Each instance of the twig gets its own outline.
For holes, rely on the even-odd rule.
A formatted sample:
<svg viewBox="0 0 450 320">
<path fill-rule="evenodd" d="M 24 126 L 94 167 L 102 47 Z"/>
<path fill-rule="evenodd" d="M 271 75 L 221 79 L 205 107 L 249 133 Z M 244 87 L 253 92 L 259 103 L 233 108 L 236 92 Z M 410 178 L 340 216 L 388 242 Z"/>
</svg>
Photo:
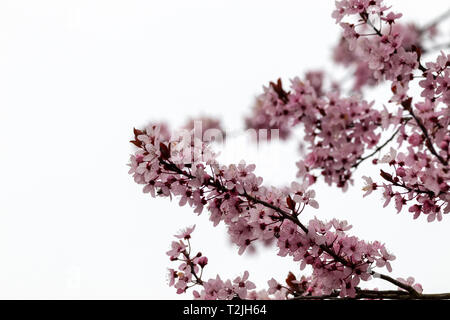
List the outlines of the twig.
<svg viewBox="0 0 450 320">
<path fill-rule="evenodd" d="M 400 130 L 401 129 L 397 129 L 392 136 L 381 145 L 376 148 L 372 153 L 366 156 L 359 159 L 352 167 L 357 168 L 361 163 L 374 155 L 387 145 L 390 141 L 391 142 L 398 133 Z"/>
<path fill-rule="evenodd" d="M 416 115 L 412 109 L 413 108 L 409 105 L 410 106 L 404 106 L 405 108 L 410 114 L 416 122 L 419 127 L 424 135 L 426 140 L 426 145 L 432 154 L 436 156 L 436 157 L 444 166 L 448 166 L 448 161 L 444 160 L 437 152 L 434 147 L 430 137 L 429 136 L 428 132 L 423 123 L 421 119 Z"/>
</svg>

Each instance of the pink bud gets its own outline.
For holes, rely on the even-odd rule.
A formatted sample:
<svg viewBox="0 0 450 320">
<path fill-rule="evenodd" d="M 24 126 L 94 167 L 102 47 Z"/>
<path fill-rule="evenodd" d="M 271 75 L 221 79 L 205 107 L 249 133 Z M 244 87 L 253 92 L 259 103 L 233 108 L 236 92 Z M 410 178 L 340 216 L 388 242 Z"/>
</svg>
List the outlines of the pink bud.
<svg viewBox="0 0 450 320">
<path fill-rule="evenodd" d="M 199 264 L 201 268 L 203 268 L 207 265 L 208 261 L 207 257 L 203 256 L 204 257 L 199 258 L 198 263 Z"/>
</svg>

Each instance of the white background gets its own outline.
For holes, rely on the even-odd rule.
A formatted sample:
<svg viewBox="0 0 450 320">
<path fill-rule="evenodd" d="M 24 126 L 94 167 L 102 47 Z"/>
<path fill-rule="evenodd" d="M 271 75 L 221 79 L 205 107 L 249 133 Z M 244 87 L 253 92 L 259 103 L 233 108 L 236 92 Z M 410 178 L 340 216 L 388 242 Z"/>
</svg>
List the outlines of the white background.
<svg viewBox="0 0 450 320">
<path fill-rule="evenodd" d="M 237 130 L 243 127 L 242 117 L 248 113 L 254 97 L 268 81 L 282 77 L 285 81 L 310 69 L 323 67 L 332 72 L 337 68 L 330 62 L 331 48 L 337 40 L 339 29 L 332 19 L 333 1 L 211 1 L 10 1 L 0 0 L 0 298 L 129 298 L 146 299 L 180 298 L 166 283 L 166 268 L 171 265 L 165 254 L 175 233 L 181 228 L 196 223 L 193 245 L 210 258 L 205 276 L 235 277 L 247 268 L 256 284 L 263 286 L 273 276 L 281 281 L 290 269 L 300 275 L 298 267 L 287 258 L 278 258 L 273 250 L 260 250 L 257 254 L 238 256 L 236 248 L 230 246 L 223 227 L 213 228 L 205 213 L 197 217 L 189 208 L 181 208 L 167 199 L 153 199 L 143 193 L 127 173 L 127 162 L 132 149 L 129 143 L 133 126 L 139 127 L 151 120 L 167 120 L 174 128 L 190 116 L 213 115 L 221 118 L 228 129 Z M 413 276 L 423 285 L 426 292 L 450 291 L 450 253 L 448 249 L 450 217 L 446 216 L 442 222 L 429 224 L 422 218 L 415 222 L 406 211 L 396 216 L 394 207 L 382 209 L 381 195 L 377 193 L 362 200 L 361 178 L 369 166 L 362 166 L 355 176 L 355 186 L 345 193 L 320 184 L 316 186 L 320 210 L 310 209 L 303 219 L 316 215 L 325 219 L 336 217 L 349 220 L 354 226 L 352 233 L 368 240 L 381 240 L 396 256 L 393 277 Z M 295 178 L 296 143 L 275 145 L 257 150 L 241 137 L 236 138 L 224 154 L 235 162 L 242 158 L 258 164 L 257 173 L 264 176 L 265 182 L 279 185 L 289 183 Z M 423 23 L 447 9 L 446 1 L 397 1 L 388 2 L 405 15 L 403 19 Z M 378 281 L 366 285 L 383 287 Z"/>
</svg>

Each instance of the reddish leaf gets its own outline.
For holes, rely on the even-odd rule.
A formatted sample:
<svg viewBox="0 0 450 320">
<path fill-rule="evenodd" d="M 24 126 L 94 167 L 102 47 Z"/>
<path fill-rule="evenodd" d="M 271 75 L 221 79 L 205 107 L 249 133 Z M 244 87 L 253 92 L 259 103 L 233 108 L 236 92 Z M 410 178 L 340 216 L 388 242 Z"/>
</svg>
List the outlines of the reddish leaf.
<svg viewBox="0 0 450 320">
<path fill-rule="evenodd" d="M 285 103 L 287 103 L 289 99 L 289 97 L 288 97 L 290 92 L 287 92 L 283 89 L 281 79 L 278 79 L 277 82 L 278 83 L 270 82 L 270 85 L 277 94 L 279 99 L 283 101 Z"/>
<path fill-rule="evenodd" d="M 138 140 L 130 140 L 130 144 L 131 143 L 138 147 L 139 148 L 143 147 L 142 146 L 142 142 Z"/>
<path fill-rule="evenodd" d="M 134 139 L 134 140 L 129 141 L 140 149 L 142 147 L 142 143 L 139 139 L 138 141 L 138 136 L 144 134 L 144 132 L 138 129 L 134 128 L 133 127 Z"/>
<path fill-rule="evenodd" d="M 391 91 L 395 94 L 397 93 L 397 86 L 396 85 L 392 85 L 391 87 Z"/>
</svg>

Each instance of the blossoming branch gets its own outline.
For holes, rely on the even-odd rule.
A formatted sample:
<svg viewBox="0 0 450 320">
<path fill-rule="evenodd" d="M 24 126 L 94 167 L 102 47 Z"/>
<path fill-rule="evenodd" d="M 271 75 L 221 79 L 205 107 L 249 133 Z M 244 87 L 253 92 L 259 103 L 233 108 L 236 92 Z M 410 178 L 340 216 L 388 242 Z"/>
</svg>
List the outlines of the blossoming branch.
<svg viewBox="0 0 450 320">
<path fill-rule="evenodd" d="M 238 246 L 240 255 L 255 241 L 274 242 L 279 256 L 289 257 L 299 264 L 300 271 L 310 265 L 312 274 L 297 277 L 291 271 L 284 284 L 272 278 L 268 282 L 268 288 L 256 290 L 247 270 L 234 280 L 217 277 L 206 280 L 203 272 L 208 262 L 206 256 L 193 250 L 190 241 L 194 226 L 182 231 L 167 253 L 171 261 L 179 264 L 177 268 L 169 270 L 169 283 L 180 294 L 192 289 L 195 299 L 326 299 L 342 298 L 375 299 L 431 299 L 450 298 L 450 294 L 423 294 L 421 285 L 412 278 L 393 278 L 385 273 L 392 272 L 390 262 L 395 258 L 380 241 L 364 241 L 350 234 L 351 226 L 346 221 L 313 219 L 309 221 L 302 219 L 302 211 L 319 209 L 312 186 L 322 177 L 330 185 L 347 190 L 353 183 L 353 174 L 363 161 L 370 160 L 374 166 L 379 166 L 380 177 L 365 177 L 364 197 L 380 189 L 385 200 L 384 208 L 393 200 L 399 213 L 405 206 L 415 219 L 423 215 L 430 222 L 442 219 L 450 210 L 449 184 L 450 134 L 449 130 L 450 74 L 450 56 L 442 51 L 435 60 L 427 61 L 424 57 L 432 51 L 425 44 L 437 34 L 436 27 L 444 17 L 423 28 L 399 22 L 402 15 L 394 12 L 380 0 L 337 0 L 333 17 L 342 29 L 342 37 L 334 50 L 334 60 L 353 71 L 353 94 L 346 94 L 344 88 L 321 71 L 309 71 L 303 79 L 295 77 L 287 90 L 280 79 L 269 84 L 257 99 L 251 115 L 244 121 L 248 129 L 277 129 L 281 139 L 293 138 L 292 128 L 301 127 L 308 150 L 305 158 L 298 161 L 297 180 L 282 188 L 263 185 L 263 178 L 255 174 L 255 166 L 242 161 L 238 164 L 223 165 L 219 163 L 211 145 L 208 132 L 220 129 L 220 123 L 212 119 L 201 119 L 203 128 L 198 136 L 192 120 L 183 127 L 183 133 L 170 131 L 167 125 L 153 122 L 144 129 L 135 129 L 132 142 L 137 149 L 130 159 L 130 171 L 136 183 L 143 185 L 143 191 L 154 197 L 164 197 L 176 200 L 180 206 L 188 205 L 198 214 L 207 211 L 214 226 L 224 222 L 231 240 Z M 390 86 L 391 98 L 387 101 L 368 101 L 363 98 L 364 90 L 384 83 Z M 362 289 L 362 284 L 378 277 L 394 286 L 392 290 Z M 410 88 L 415 82 L 420 88 L 420 96 L 415 96 Z"/>
</svg>

